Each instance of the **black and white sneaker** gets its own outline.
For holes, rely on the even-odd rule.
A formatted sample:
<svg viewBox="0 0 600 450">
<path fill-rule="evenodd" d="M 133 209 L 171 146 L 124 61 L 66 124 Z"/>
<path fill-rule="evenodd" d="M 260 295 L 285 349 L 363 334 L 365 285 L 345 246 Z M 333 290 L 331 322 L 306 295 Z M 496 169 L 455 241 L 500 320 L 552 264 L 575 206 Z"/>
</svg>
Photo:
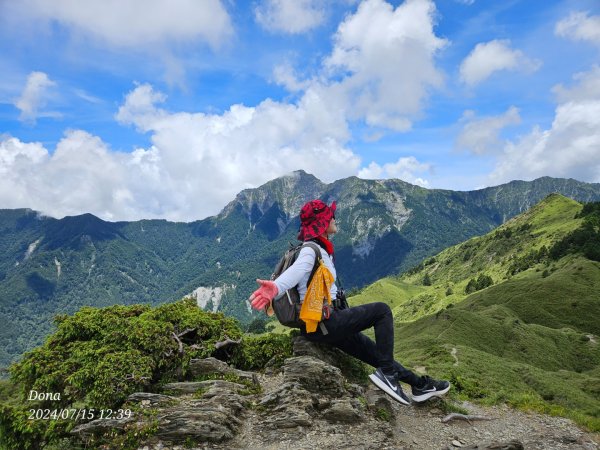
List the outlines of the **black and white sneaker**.
<svg viewBox="0 0 600 450">
<path fill-rule="evenodd" d="M 445 394 L 449 391 L 450 387 L 450 382 L 442 380 L 441 381 L 437 381 L 433 379 L 428 376 L 424 376 L 425 384 L 421 388 L 417 388 L 414 386 L 412 386 L 412 397 L 413 401 L 418 402 L 423 402 L 434 396 L 441 396 Z"/>
<path fill-rule="evenodd" d="M 403 391 L 397 380 L 396 376 L 386 376 L 379 367 L 374 374 L 369 375 L 370 380 L 378 387 L 389 395 L 396 400 L 406 405 L 410 405 L 410 400 Z"/>
</svg>

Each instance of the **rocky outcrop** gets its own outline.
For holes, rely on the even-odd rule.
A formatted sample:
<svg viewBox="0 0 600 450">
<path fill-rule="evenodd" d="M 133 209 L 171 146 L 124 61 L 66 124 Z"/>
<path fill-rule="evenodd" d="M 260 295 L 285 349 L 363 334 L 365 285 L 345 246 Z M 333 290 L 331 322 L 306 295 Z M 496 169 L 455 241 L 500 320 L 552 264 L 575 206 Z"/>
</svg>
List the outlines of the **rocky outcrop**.
<svg viewBox="0 0 600 450">
<path fill-rule="evenodd" d="M 591 450 L 599 448 L 589 437 L 560 418 L 536 417 L 515 411 L 497 407 L 488 410 L 472 405 L 462 404 L 477 414 L 493 416 L 494 420 L 471 424 L 464 421 L 443 422 L 443 403 L 435 401 L 422 405 L 402 406 L 377 389 L 360 380 L 361 367 L 337 350 L 296 339 L 294 343 L 294 356 L 285 360 L 283 366 L 264 373 L 243 372 L 213 358 L 192 361 L 190 367 L 195 381 L 172 383 L 163 386 L 163 393 L 136 393 L 129 396 L 126 405 L 135 413 L 129 418 L 94 421 L 75 427 L 72 432 L 84 442 L 105 443 L 107 449 L 115 447 L 114 436 L 139 436 L 139 450 L 228 449 L 362 449 L 458 449 L 518 450 L 523 448 L 544 449 L 574 449 Z"/>
<path fill-rule="evenodd" d="M 129 396 L 126 406 L 134 411 L 133 417 L 129 418 L 105 420 L 100 419 L 75 427 L 72 433 L 85 438 L 95 436 L 101 439 L 109 431 L 116 431 L 122 433 L 144 433 L 153 428 L 151 441 L 184 442 L 191 440 L 195 442 L 219 442 L 231 439 L 237 434 L 242 423 L 239 416 L 248 406 L 248 401 L 242 393 L 247 387 L 243 385 L 220 380 L 210 380 L 201 382 L 173 383 L 166 385 L 165 389 L 174 394 L 173 396 L 145 393 L 137 393 Z"/>
<path fill-rule="evenodd" d="M 349 358 L 340 352 L 315 346 L 300 339 L 296 343 L 296 356 L 286 359 L 282 367 L 268 375 L 240 371 L 214 358 L 190 361 L 191 378 L 205 380 L 170 383 L 163 386 L 163 393 L 137 393 L 130 395 L 125 405 L 136 412 L 132 418 L 117 420 L 96 420 L 76 427 L 71 432 L 85 440 L 94 437 L 100 440 L 110 432 L 149 435 L 139 446 L 148 448 L 195 443 L 201 448 L 264 448 L 311 433 L 329 435 L 332 447 L 341 432 L 351 429 L 369 434 L 373 443 L 371 448 L 385 448 L 392 434 L 389 423 L 382 420 L 378 408 L 385 404 L 387 421 L 395 413 L 385 395 L 369 391 L 368 396 L 366 387 L 349 381 L 335 364 L 347 368 L 353 366 L 345 360 Z M 355 448 L 358 443 L 345 438 L 345 448 Z"/>
</svg>

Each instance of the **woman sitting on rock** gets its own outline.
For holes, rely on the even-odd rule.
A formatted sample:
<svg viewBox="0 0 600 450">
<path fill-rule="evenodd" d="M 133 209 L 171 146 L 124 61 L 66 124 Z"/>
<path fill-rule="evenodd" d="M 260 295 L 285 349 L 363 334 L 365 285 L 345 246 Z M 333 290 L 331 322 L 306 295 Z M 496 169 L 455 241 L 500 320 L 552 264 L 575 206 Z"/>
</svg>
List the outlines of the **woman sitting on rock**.
<svg viewBox="0 0 600 450">
<path fill-rule="evenodd" d="M 375 372 L 369 376 L 373 383 L 396 400 L 406 405 L 410 404 L 410 399 L 403 391 L 399 382 L 404 382 L 411 386 L 413 402 L 422 402 L 434 396 L 441 396 L 448 392 L 451 384 L 447 381 L 437 381 L 427 376 L 420 376 L 407 369 L 394 360 L 394 326 L 392 312 L 387 304 L 379 302 L 348 308 L 332 308 L 328 317 L 323 317 L 318 326 L 307 321 L 301 328 L 301 333 L 310 341 L 330 344 L 376 368 Z M 298 239 L 305 242 L 310 241 L 318 244 L 323 262 L 331 277 L 335 281 L 334 250 L 330 237 L 337 232 L 335 217 L 336 203 L 334 202 L 329 206 L 320 200 L 311 200 L 303 206 L 300 213 L 301 225 Z M 260 286 L 249 299 L 253 308 L 261 311 L 276 297 L 292 287 L 297 286 L 301 299 L 305 298 L 309 277 L 315 263 L 315 253 L 309 246 L 303 246 L 296 261 L 274 281 L 257 280 Z M 375 331 L 375 342 L 361 332 L 372 327 Z M 338 292 L 336 284 L 331 281 L 330 294 L 332 299 L 336 298 Z"/>
</svg>

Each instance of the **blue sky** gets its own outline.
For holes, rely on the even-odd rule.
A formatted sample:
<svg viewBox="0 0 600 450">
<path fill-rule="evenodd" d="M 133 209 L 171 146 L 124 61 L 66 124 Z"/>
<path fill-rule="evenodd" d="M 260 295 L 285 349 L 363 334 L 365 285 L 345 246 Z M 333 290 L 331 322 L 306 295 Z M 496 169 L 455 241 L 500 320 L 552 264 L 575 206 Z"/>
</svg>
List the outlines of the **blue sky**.
<svg viewBox="0 0 600 450">
<path fill-rule="evenodd" d="M 149 218 L 189 221 L 216 214 L 239 192 L 301 168 L 327 182 L 353 175 L 370 179 L 397 178 L 429 188 L 471 190 L 519 179 L 531 180 L 544 175 L 600 183 L 600 4 L 595 0 L 534 1 L 430 0 L 389 1 L 379 0 L 261 0 L 252 2 L 165 0 L 23 0 L 19 2 L 0 1 L 0 181 L 0 208 L 29 207 L 55 217 L 91 212 L 109 221 Z"/>
</svg>

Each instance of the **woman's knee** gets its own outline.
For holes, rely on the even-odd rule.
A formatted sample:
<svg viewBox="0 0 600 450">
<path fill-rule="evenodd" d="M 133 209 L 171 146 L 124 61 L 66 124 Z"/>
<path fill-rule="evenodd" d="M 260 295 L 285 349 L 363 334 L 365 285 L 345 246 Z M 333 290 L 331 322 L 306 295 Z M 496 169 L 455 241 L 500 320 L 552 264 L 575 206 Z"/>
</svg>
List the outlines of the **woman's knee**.
<svg viewBox="0 0 600 450">
<path fill-rule="evenodd" d="M 371 304 L 377 313 L 377 314 L 384 315 L 392 315 L 392 313 L 391 309 L 388 304 L 387 304 L 383 302 L 373 302 L 375 303 L 371 303 Z"/>
</svg>

